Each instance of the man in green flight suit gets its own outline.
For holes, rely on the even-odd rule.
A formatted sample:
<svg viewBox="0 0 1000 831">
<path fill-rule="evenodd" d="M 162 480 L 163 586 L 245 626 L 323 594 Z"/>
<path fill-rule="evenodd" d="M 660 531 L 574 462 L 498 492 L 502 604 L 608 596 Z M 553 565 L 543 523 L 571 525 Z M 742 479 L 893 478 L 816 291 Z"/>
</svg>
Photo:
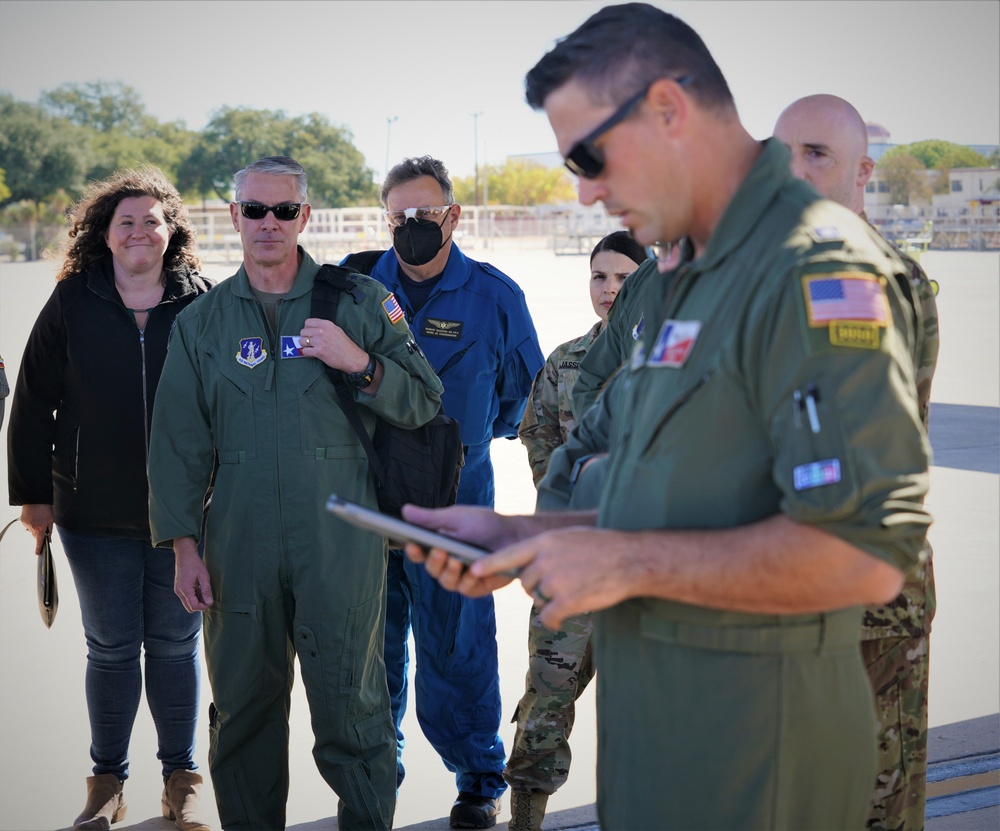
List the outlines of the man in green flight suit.
<svg viewBox="0 0 1000 831">
<path fill-rule="evenodd" d="M 326 373 L 326 365 L 342 372 L 358 403 L 362 420 L 371 432 L 375 415 L 407 428 L 424 424 L 438 412 L 442 385 L 414 342 L 396 299 L 374 280 L 357 275 L 355 287 L 340 300 L 335 322 L 311 316 L 311 293 L 319 265 L 296 243 L 310 216 L 304 169 L 294 160 L 281 156 L 262 158 L 236 174 L 231 216 L 243 244 L 244 262 L 239 271 L 178 316 L 154 408 L 150 451 L 151 527 L 155 545 L 172 543 L 175 556 L 175 589 L 188 611 L 204 610 L 206 657 L 212 691 L 209 761 L 222 827 L 250 831 L 284 828 L 288 781 L 288 718 L 294 659 L 298 656 L 315 738 L 313 755 L 322 776 L 339 797 L 338 822 L 342 829 L 388 829 L 395 810 L 396 750 L 382 652 L 385 605 L 386 540 L 334 519 L 324 508 L 331 492 L 375 508 L 376 498 L 366 456 Z M 199 556 L 203 499 L 212 484 L 212 496 L 205 520 L 204 563 Z"/>
<path fill-rule="evenodd" d="M 862 654 L 875 695 L 878 726 L 878 768 L 867 827 L 893 831 L 922 831 L 925 825 L 929 668 L 929 633 L 936 605 L 931 551 L 928 544 L 926 560 L 907 573 L 903 591 L 891 602 L 865 608 L 862 620 Z M 875 165 L 868 155 L 867 126 L 853 105 L 838 96 L 822 94 L 796 100 L 779 115 L 773 134 L 791 149 L 793 174 L 813 185 L 819 194 L 839 202 L 864 218 L 864 191 Z M 921 417 L 925 430 L 929 427 L 930 392 L 939 349 L 938 316 L 933 286 L 918 262 L 901 252 L 908 269 L 908 288 L 916 316 L 915 376 Z"/>
<path fill-rule="evenodd" d="M 542 621 L 555 629 L 566 616 L 600 610 L 594 634 L 598 675 L 598 811 L 602 828 L 863 828 L 875 772 L 873 699 L 859 651 L 860 605 L 891 601 L 920 557 L 930 518 L 923 508 L 929 449 L 918 411 L 912 360 L 913 320 L 895 278 L 906 268 L 891 247 L 855 215 L 791 176 L 788 149 L 774 139 L 759 144 L 743 129 L 724 78 L 701 39 L 679 19 L 644 3 L 603 8 L 545 55 L 525 79 L 529 104 L 545 111 L 586 205 L 599 200 L 644 244 L 688 238 L 680 265 L 646 293 L 643 328 L 628 363 L 553 456 L 540 489 L 567 481 L 574 452 L 610 448 L 599 510 L 507 517 L 463 506 L 437 511 L 405 508 L 406 518 L 498 551 L 467 568 L 441 551 L 406 550 L 448 588 L 475 595 L 510 582 L 501 572 L 519 568 L 523 588 L 543 602 Z"/>
</svg>

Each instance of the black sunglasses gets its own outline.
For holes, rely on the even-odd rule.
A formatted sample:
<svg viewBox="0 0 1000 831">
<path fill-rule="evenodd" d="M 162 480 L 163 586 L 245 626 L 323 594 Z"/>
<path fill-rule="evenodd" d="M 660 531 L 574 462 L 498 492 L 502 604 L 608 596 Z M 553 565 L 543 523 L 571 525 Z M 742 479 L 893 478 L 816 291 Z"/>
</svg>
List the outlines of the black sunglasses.
<svg viewBox="0 0 1000 831">
<path fill-rule="evenodd" d="M 255 202 L 239 201 L 240 209 L 243 216 L 252 220 L 262 220 L 269 211 L 273 213 L 275 218 L 280 221 L 291 221 L 298 217 L 303 203 L 282 204 L 270 206 Z"/>
<path fill-rule="evenodd" d="M 651 86 L 658 79 L 654 79 L 641 90 L 622 104 L 603 122 L 584 138 L 573 145 L 564 160 L 565 165 L 572 173 L 583 178 L 594 179 L 602 172 L 605 162 L 603 152 L 594 144 L 602 135 L 628 117 L 631 113 L 646 96 Z M 692 75 L 685 75 L 675 80 L 682 87 L 692 80 Z"/>
</svg>

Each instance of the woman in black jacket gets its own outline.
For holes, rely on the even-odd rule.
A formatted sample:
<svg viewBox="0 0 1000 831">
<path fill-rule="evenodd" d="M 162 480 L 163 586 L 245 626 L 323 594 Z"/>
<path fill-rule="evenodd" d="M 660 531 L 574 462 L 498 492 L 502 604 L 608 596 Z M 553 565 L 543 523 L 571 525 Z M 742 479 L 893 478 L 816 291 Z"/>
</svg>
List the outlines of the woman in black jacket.
<svg viewBox="0 0 1000 831">
<path fill-rule="evenodd" d="M 95 183 L 70 213 L 69 239 L 55 289 L 33 325 L 16 380 L 8 433 L 10 504 L 22 506 L 21 522 L 36 537 L 36 554 L 55 523 L 68 559 L 79 598 L 88 650 L 85 684 L 92 739 L 93 776 L 87 778 L 87 804 L 74 823 L 74 829 L 106 829 L 125 814 L 122 784 L 128 776 L 128 747 L 143 684 L 140 654 L 144 647 L 146 696 L 158 735 L 158 753 L 165 781 L 162 812 L 186 831 L 208 828 L 197 817 L 201 779 L 193 759 L 200 678 L 198 656 L 201 616 L 188 614 L 173 592 L 173 558 L 169 550 L 151 548 L 148 522 L 147 453 L 154 398 L 175 316 L 210 287 L 200 275 L 195 235 L 176 189 L 157 168 L 119 171 L 106 181 Z"/>
</svg>

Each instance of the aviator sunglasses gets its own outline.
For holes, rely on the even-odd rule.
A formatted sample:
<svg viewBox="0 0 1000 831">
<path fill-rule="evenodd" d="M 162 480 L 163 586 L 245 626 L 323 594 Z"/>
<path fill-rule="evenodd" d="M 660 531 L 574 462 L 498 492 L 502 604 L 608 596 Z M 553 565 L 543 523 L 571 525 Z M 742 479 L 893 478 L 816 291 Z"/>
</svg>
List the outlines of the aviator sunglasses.
<svg viewBox="0 0 1000 831">
<path fill-rule="evenodd" d="M 244 217 L 253 220 L 262 220 L 269 211 L 273 213 L 275 218 L 280 221 L 291 221 L 298 217 L 303 203 L 295 203 L 270 206 L 255 202 L 239 201 L 241 213 Z"/>
<path fill-rule="evenodd" d="M 631 113 L 646 96 L 651 86 L 658 79 L 654 79 L 641 90 L 622 104 L 603 122 L 585 137 L 573 145 L 564 160 L 565 166 L 575 175 L 588 179 L 596 178 L 602 172 L 605 162 L 603 153 L 595 142 L 605 133 L 628 117 Z M 689 83 L 693 76 L 686 75 L 674 80 L 682 87 Z"/>
</svg>

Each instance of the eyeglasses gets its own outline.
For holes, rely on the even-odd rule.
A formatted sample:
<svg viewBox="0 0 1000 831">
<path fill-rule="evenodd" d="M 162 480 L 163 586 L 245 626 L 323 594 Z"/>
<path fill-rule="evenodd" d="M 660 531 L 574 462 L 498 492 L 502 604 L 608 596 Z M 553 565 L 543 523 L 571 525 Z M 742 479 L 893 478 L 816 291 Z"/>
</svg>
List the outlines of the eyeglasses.
<svg viewBox="0 0 1000 831">
<path fill-rule="evenodd" d="M 412 218 L 423 220 L 438 221 L 454 204 L 450 205 L 431 207 L 414 207 L 401 210 L 389 211 L 384 212 L 384 216 L 387 222 L 390 227 L 398 227 L 404 224 L 407 219 Z"/>
<path fill-rule="evenodd" d="M 252 220 L 260 220 L 266 217 L 268 212 L 272 212 L 278 221 L 291 221 L 298 217 L 303 203 L 295 203 L 270 206 L 255 202 L 239 201 L 242 216 Z"/>
<path fill-rule="evenodd" d="M 631 113 L 646 96 L 653 83 L 659 79 L 654 79 L 641 90 L 622 104 L 603 122 L 584 138 L 573 145 L 565 158 L 564 164 L 572 173 L 583 178 L 594 179 L 602 172 L 605 162 L 603 151 L 596 146 L 596 141 L 605 133 L 628 117 Z M 685 75 L 675 80 L 682 87 L 691 81 L 693 76 Z"/>
</svg>

